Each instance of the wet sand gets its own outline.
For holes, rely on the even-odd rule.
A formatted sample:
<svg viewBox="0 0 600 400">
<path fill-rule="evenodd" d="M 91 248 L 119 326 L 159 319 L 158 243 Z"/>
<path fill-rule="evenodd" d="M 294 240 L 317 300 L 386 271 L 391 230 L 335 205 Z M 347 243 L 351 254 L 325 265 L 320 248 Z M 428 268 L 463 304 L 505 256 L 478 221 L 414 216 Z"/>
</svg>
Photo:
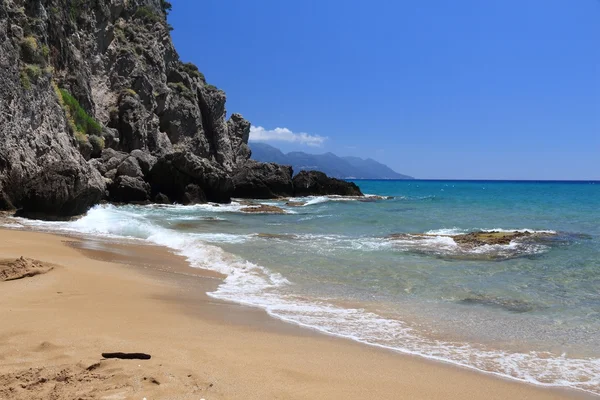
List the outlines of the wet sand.
<svg viewBox="0 0 600 400">
<path fill-rule="evenodd" d="M 204 294 L 216 287 L 222 277 L 213 272 L 190 268 L 184 259 L 160 247 L 130 244 L 116 244 L 99 240 L 84 240 L 28 231 L 0 230 L 0 260 L 14 260 L 22 256 L 54 267 L 45 274 L 0 283 L 0 399 L 196 399 L 576 399 L 595 398 L 580 392 L 543 388 L 376 348 L 321 334 L 273 319 L 261 310 L 215 300 Z M 150 360 L 102 359 L 102 352 L 142 352 L 153 356 Z"/>
</svg>

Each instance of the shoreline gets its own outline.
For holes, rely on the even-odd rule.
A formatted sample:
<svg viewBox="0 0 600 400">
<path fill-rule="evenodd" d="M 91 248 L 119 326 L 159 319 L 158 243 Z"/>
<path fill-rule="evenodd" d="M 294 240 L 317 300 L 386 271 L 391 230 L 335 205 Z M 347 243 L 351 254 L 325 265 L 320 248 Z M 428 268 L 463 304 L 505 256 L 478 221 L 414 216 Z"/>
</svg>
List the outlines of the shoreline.
<svg viewBox="0 0 600 400">
<path fill-rule="evenodd" d="M 0 229 L 2 259 L 24 256 L 58 265 L 57 269 L 45 275 L 12 282 L 1 282 L 0 299 L 0 316 L 10 322 L 11 311 L 6 309 L 20 300 L 25 303 L 43 304 L 55 295 L 46 290 L 36 291 L 31 288 L 47 289 L 53 285 L 77 288 L 76 278 L 92 278 L 90 290 L 81 294 L 83 303 L 57 304 L 53 312 L 67 311 L 63 322 L 74 327 L 55 326 L 53 340 L 78 342 L 77 335 L 82 312 L 91 311 L 83 305 L 109 302 L 108 310 L 98 311 L 102 318 L 92 324 L 96 330 L 91 336 L 103 337 L 107 344 L 119 342 L 120 336 L 110 327 L 115 320 L 131 327 L 130 341 L 144 340 L 157 350 L 152 354 L 163 362 L 160 366 L 177 372 L 201 369 L 205 375 L 221 382 L 217 391 L 215 383 L 201 395 L 206 398 L 337 398 L 421 398 L 425 399 L 502 398 L 554 399 L 565 398 L 598 398 L 583 391 L 544 387 L 373 346 L 323 333 L 271 317 L 264 310 L 214 299 L 206 294 L 218 286 L 222 276 L 213 272 L 191 268 L 183 257 L 174 254 L 166 248 L 148 244 L 112 244 L 109 250 L 105 241 L 29 231 Z M 174 395 L 187 396 L 190 389 L 181 380 L 178 388 L 167 383 L 147 388 L 142 384 L 130 384 L 144 379 L 126 369 L 122 390 L 152 398 Z M 22 307 L 27 317 L 11 319 L 15 326 L 25 318 L 29 336 L 39 339 L 40 330 L 52 324 L 30 307 Z M 0 378 L 22 366 L 27 366 L 27 361 L 10 363 L 11 355 L 0 342 Z M 76 348 L 71 352 L 84 358 L 108 350 L 81 344 L 82 349 Z M 183 357 L 181 353 L 210 355 L 208 366 L 192 357 Z M 167 326 L 150 322 L 157 318 L 168 319 L 173 322 Z M 10 337 L 10 328 L 0 327 L 0 338 Z M 164 348 L 173 341 L 180 343 L 183 349 Z M 134 308 L 141 321 L 126 318 Z M 115 286 L 128 287 L 129 293 L 120 293 Z M 150 369 L 155 376 L 162 369 L 152 365 Z M 182 362 L 168 363 L 167 359 L 178 359 Z M 178 373 L 168 372 L 177 380 Z M 33 347 L 35 341 L 24 340 Z M 30 314 L 40 317 L 32 321 Z M 240 365 L 253 367 L 239 369 Z"/>
</svg>

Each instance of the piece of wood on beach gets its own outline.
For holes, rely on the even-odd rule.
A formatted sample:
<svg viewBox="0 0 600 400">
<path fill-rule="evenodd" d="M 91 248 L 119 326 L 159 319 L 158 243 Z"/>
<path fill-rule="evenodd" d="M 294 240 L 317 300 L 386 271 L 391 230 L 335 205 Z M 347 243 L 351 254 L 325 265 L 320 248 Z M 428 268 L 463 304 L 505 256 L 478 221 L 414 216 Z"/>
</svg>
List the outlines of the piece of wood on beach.
<svg viewBox="0 0 600 400">
<path fill-rule="evenodd" d="M 134 359 L 141 360 L 147 360 L 151 359 L 151 355 L 144 353 L 128 353 L 117 352 L 113 353 L 102 353 L 102 357 L 106 359 L 111 359 L 115 358 L 120 359 L 126 359 L 130 360 Z"/>
</svg>

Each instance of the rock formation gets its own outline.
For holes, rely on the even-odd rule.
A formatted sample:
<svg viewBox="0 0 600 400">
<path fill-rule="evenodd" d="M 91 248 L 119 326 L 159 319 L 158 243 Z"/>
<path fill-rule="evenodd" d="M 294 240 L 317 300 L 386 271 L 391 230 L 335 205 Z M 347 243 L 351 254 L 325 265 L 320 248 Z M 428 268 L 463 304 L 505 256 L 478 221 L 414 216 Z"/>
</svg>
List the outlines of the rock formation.
<svg viewBox="0 0 600 400">
<path fill-rule="evenodd" d="M 322 172 L 314 171 L 302 171 L 293 178 L 295 196 L 318 195 L 363 196 L 357 184 L 333 178 L 330 178 Z"/>
<path fill-rule="evenodd" d="M 250 160 L 234 174 L 233 179 L 235 186 L 234 197 L 243 198 L 247 198 L 266 199 L 278 197 L 289 197 L 294 195 L 294 189 L 292 181 L 293 169 L 288 166 L 283 166 L 273 163 L 263 163 Z"/>
<path fill-rule="evenodd" d="M 171 5 L 165 0 L 3 0 L 0 4 L 0 157 L 0 209 L 19 209 L 24 216 L 65 217 L 80 214 L 103 199 L 116 202 L 178 202 L 186 204 L 205 201 L 228 202 L 233 194 L 242 197 L 262 197 L 289 196 L 294 194 L 290 168 L 271 164 L 249 163 L 250 151 L 248 144 L 250 123 L 237 113 L 226 119 L 225 93 L 209 83 L 195 65 L 181 61 L 172 43 L 166 17 Z M 316 194 L 325 194 L 329 187 L 339 190 L 341 184 L 326 184 L 321 176 L 312 184 Z M 310 193 L 303 185 L 302 193 Z"/>
</svg>

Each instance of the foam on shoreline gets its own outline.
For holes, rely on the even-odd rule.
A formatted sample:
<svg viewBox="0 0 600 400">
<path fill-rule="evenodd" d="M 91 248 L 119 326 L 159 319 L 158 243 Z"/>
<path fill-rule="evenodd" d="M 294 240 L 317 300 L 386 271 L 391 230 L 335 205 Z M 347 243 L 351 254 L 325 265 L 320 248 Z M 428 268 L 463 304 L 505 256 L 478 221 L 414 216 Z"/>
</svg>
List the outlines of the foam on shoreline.
<svg viewBox="0 0 600 400">
<path fill-rule="evenodd" d="M 94 207 L 86 216 L 72 222 L 49 222 L 16 219 L 17 223 L 11 223 L 10 227 L 14 228 L 18 225 L 49 231 L 98 236 L 111 239 L 135 239 L 167 247 L 186 258 L 192 267 L 207 269 L 227 275 L 222 284 L 209 296 L 261 308 L 273 317 L 328 334 L 351 339 L 363 343 L 408 354 L 416 355 L 538 385 L 575 388 L 600 395 L 600 359 L 588 358 L 570 358 L 563 354 L 531 352 L 518 353 L 492 349 L 473 344 L 434 340 L 403 321 L 384 317 L 360 308 L 347 308 L 336 305 L 332 300 L 314 298 L 310 299 L 294 294 L 293 283 L 278 273 L 229 253 L 207 242 L 217 243 L 221 242 L 234 243 L 238 240 L 249 240 L 238 235 L 185 233 L 156 225 L 143 215 L 144 207 L 118 207 L 108 205 Z M 432 236 L 438 248 L 453 248 L 452 239 L 441 236 Z M 360 249 L 375 249 L 383 242 L 367 238 L 362 240 Z M 236 208 L 238 203 L 229 209 L 211 205 L 201 207 L 206 211 L 229 211 Z M 345 243 L 344 238 L 320 235 L 318 239 Z M 316 236 L 305 234 L 299 240 L 316 241 Z M 431 235 L 446 235 L 439 231 Z M 185 209 L 186 214 L 192 210 Z"/>
</svg>

